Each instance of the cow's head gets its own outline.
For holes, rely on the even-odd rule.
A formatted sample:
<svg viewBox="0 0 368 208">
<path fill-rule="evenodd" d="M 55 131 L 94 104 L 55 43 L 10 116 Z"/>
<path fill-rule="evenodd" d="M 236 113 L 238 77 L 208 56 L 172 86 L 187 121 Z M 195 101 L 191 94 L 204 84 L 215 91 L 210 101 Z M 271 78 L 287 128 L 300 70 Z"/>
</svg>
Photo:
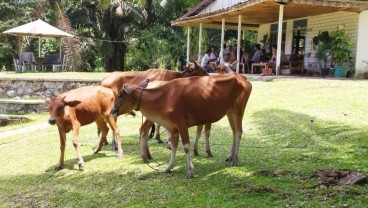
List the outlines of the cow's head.
<svg viewBox="0 0 368 208">
<path fill-rule="evenodd" d="M 50 117 L 48 121 L 49 123 L 49 124 L 53 125 L 56 124 L 56 121 L 64 116 L 64 110 L 65 106 L 75 107 L 77 105 L 82 101 L 75 100 L 71 101 L 67 101 L 65 100 L 66 96 L 61 96 L 63 97 L 58 96 L 56 97 L 50 98 L 46 98 L 45 101 L 48 104 L 49 108 Z"/>
<path fill-rule="evenodd" d="M 120 91 L 113 107 L 110 113 L 113 117 L 116 117 L 122 114 L 126 114 L 132 112 L 132 110 L 138 110 L 139 108 L 141 96 L 144 88 L 146 88 L 148 84 L 149 80 L 147 79 L 143 81 L 138 85 L 131 84 L 129 83 L 125 83 Z M 139 89 L 141 90 L 136 90 Z"/>
<path fill-rule="evenodd" d="M 208 72 L 195 61 L 193 59 L 193 63 L 189 63 L 191 64 L 188 66 L 184 66 L 183 68 L 182 77 L 200 76 L 207 76 L 209 75 Z"/>
</svg>

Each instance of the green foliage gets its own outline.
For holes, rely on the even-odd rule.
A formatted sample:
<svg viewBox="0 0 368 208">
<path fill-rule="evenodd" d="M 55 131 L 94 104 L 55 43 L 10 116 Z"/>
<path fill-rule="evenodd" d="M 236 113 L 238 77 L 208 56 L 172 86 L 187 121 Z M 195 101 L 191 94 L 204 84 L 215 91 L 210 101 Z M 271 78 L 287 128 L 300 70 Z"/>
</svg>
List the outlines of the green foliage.
<svg viewBox="0 0 368 208">
<path fill-rule="evenodd" d="M 1 32 L 26 23 L 30 21 L 34 10 L 35 5 L 34 2 L 30 2 L 26 1 L 28 2 L 21 5 L 23 6 L 19 6 L 19 4 L 13 3 L 0 3 L 0 30 Z M 11 35 L 0 33 L 0 70 L 14 70 L 12 56 L 12 54 L 16 52 L 18 47 L 17 37 Z"/>
<path fill-rule="evenodd" d="M 348 35 L 345 30 L 341 29 L 339 29 L 331 33 L 331 54 L 334 60 L 340 65 L 344 64 L 343 63 L 348 61 L 350 57 L 350 53 L 352 48 L 352 40 Z"/>
</svg>

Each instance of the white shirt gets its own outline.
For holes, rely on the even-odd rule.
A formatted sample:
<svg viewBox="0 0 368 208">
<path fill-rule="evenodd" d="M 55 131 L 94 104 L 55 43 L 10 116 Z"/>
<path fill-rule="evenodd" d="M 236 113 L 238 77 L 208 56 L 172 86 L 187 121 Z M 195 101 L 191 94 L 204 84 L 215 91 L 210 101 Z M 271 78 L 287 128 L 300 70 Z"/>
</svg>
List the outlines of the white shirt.
<svg viewBox="0 0 368 208">
<path fill-rule="evenodd" d="M 206 53 L 203 57 L 201 61 L 201 66 L 203 67 L 207 65 L 209 61 L 210 58 L 208 54 Z"/>
</svg>

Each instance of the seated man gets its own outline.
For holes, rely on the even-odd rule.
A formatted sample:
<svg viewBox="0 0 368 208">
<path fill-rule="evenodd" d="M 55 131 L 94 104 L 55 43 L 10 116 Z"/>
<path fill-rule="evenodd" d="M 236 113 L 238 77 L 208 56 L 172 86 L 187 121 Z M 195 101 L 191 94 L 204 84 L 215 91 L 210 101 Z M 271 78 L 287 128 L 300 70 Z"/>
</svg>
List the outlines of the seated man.
<svg viewBox="0 0 368 208">
<path fill-rule="evenodd" d="M 252 57 L 249 61 L 249 66 L 252 67 L 250 66 L 254 63 L 259 63 L 261 59 L 262 53 L 262 51 L 260 49 L 260 44 L 255 44 L 253 50 L 255 51 Z"/>
<path fill-rule="evenodd" d="M 268 63 L 266 68 L 262 71 L 261 75 L 273 75 L 272 70 L 275 69 L 276 65 L 277 53 L 277 44 L 273 44 L 272 47 L 272 56 L 269 62 Z M 289 64 L 287 56 L 281 50 L 281 59 L 280 63 L 281 65 L 285 65 Z"/>
<path fill-rule="evenodd" d="M 208 49 L 203 57 L 201 61 L 201 66 L 209 73 L 213 73 L 213 70 L 210 64 L 211 61 L 210 56 L 211 51 L 212 50 Z"/>
</svg>

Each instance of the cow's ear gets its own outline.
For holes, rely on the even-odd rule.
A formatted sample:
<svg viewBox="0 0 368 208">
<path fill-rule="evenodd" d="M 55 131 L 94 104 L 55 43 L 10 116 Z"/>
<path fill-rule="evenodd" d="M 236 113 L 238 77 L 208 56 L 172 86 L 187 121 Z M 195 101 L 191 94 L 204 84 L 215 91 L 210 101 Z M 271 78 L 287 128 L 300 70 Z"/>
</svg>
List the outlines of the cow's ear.
<svg viewBox="0 0 368 208">
<path fill-rule="evenodd" d="M 141 88 L 146 88 L 149 82 L 149 79 L 146 79 L 140 83 L 139 86 Z"/>
<path fill-rule="evenodd" d="M 133 87 L 128 85 L 129 84 L 124 84 L 122 90 L 123 91 L 127 94 L 131 94 L 134 90 L 134 88 Z"/>
</svg>

